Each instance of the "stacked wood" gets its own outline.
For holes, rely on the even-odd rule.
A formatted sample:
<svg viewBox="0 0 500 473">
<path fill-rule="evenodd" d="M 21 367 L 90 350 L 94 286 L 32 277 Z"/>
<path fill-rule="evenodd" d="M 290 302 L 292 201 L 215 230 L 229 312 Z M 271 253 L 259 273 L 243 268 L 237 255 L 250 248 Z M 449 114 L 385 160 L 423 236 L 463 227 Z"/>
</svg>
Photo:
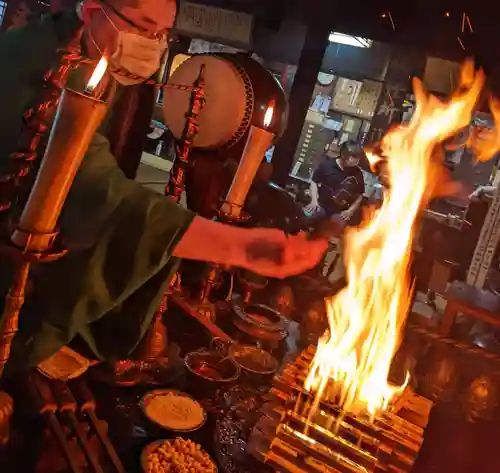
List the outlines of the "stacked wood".
<svg viewBox="0 0 500 473">
<path fill-rule="evenodd" d="M 331 403 L 322 401 L 313 408 L 314 398 L 303 386 L 315 352 L 315 347 L 309 347 L 275 379 L 262 410 L 262 416 L 253 430 L 248 446 L 249 452 L 256 458 L 281 472 L 342 473 L 405 473 L 410 471 L 422 446 L 424 432 L 433 403 L 408 390 L 396 399 L 389 410 L 382 413 L 372 421 L 368 418 L 342 413 L 339 407 Z"/>
</svg>

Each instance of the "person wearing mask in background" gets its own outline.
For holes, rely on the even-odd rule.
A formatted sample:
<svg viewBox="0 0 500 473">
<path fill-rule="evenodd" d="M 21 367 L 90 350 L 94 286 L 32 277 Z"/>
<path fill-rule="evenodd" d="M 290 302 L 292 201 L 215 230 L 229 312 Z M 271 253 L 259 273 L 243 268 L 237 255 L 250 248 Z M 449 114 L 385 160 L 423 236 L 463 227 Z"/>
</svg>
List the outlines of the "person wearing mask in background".
<svg viewBox="0 0 500 473">
<path fill-rule="evenodd" d="M 240 267 L 268 276 L 281 278 L 302 272 L 312 267 L 319 261 L 327 247 L 327 241 L 306 239 L 303 235 L 287 238 L 282 232 L 272 229 L 243 229 L 224 225 L 196 215 L 163 196 L 155 193 L 126 178 L 117 166 L 106 139 L 97 133 L 87 152 L 64 207 L 59 224 L 60 235 L 70 253 L 57 262 L 36 266 L 20 319 L 20 331 L 15 338 L 10 366 L 14 368 L 32 366 L 49 357 L 74 339 L 84 342 L 97 359 L 124 359 L 134 350 L 144 335 L 158 307 L 179 258 L 189 259 Z M 110 57 L 110 73 L 102 86 L 110 103 L 123 87 L 149 79 L 158 69 L 166 49 L 168 32 L 173 26 L 176 10 L 176 0 L 86 0 L 70 10 L 50 15 L 24 28 L 0 35 L 0 104 L 0 175 L 6 175 L 13 165 L 9 155 L 17 149 L 25 111 L 41 102 L 45 73 L 58 65 L 58 50 L 66 47 L 83 24 L 82 53 L 97 61 L 105 51 Z M 19 180 L 23 188 L 13 187 L 19 182 L 1 182 L 0 197 L 12 199 L 13 205 L 0 221 L 4 239 L 10 235 L 36 174 L 35 168 L 27 178 Z M 0 256 L 0 315 L 11 278 L 10 260 Z M 81 91 L 91 71 L 81 67 L 70 78 L 71 87 Z"/>
<path fill-rule="evenodd" d="M 348 224 L 358 223 L 353 221 L 361 205 L 365 189 L 363 175 L 358 165 L 360 161 L 362 150 L 355 142 L 350 141 L 342 144 L 340 150 L 339 158 L 329 158 L 320 165 L 313 175 L 310 185 L 311 203 L 304 209 L 316 219 L 327 217 L 338 216 Z"/>
</svg>

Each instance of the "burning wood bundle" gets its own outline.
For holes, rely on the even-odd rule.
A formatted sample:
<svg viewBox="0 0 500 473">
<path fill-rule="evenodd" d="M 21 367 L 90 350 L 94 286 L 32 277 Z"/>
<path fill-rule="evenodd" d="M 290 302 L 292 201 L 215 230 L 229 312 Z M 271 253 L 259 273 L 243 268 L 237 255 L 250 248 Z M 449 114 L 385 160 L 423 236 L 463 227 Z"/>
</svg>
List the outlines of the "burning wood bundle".
<svg viewBox="0 0 500 473">
<path fill-rule="evenodd" d="M 407 389 L 394 399 L 388 409 L 371 419 L 368 415 L 356 415 L 343 413 L 338 404 L 322 401 L 316 404 L 313 395 L 303 388 L 315 351 L 314 346 L 305 351 L 275 379 L 262 410 L 263 415 L 253 430 L 248 447 L 250 453 L 258 459 L 271 465 L 280 471 L 346 473 L 410 472 L 422 445 L 424 429 L 427 424 L 432 403 Z"/>
<path fill-rule="evenodd" d="M 391 188 L 385 192 L 382 207 L 366 217 L 361 225 L 345 232 L 345 257 L 348 286 L 334 297 L 326 301 L 329 328 L 319 341 L 317 350 L 304 353 L 276 379 L 272 394 L 276 398 L 264 408 L 264 415 L 255 428 L 250 445 L 250 452 L 283 471 L 297 472 L 301 471 L 338 473 L 403 472 L 410 471 L 423 441 L 423 433 L 432 403 L 408 392 L 409 372 L 402 386 L 391 385 L 388 380 L 391 364 L 398 347 L 411 300 L 410 264 L 416 218 L 433 198 L 454 193 L 456 186 L 449 181 L 440 159 L 445 141 L 467 126 L 483 89 L 485 79 L 483 71 L 476 71 L 469 61 L 462 69 L 460 86 L 448 100 L 444 101 L 426 92 L 419 80 L 413 80 L 417 107 L 410 123 L 393 128 L 380 142 L 380 156 L 368 153 L 371 163 L 384 159 Z M 499 148 L 500 134 L 496 131 L 483 139 L 470 144 L 480 160 L 488 159 Z M 492 99 L 491 108 L 497 123 L 500 111 L 497 101 Z"/>
</svg>

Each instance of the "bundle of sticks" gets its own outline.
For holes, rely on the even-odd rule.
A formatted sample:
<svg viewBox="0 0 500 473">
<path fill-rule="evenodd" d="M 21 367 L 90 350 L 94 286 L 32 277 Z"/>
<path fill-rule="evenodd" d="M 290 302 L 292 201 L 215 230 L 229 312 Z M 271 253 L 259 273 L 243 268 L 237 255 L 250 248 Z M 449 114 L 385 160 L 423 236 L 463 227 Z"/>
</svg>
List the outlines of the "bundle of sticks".
<svg viewBox="0 0 500 473">
<path fill-rule="evenodd" d="M 311 346 L 300 354 L 296 360 L 285 368 L 284 372 L 276 377 L 262 410 L 262 416 L 252 432 L 248 446 L 248 452 L 261 461 L 271 465 L 280 472 L 343 473 L 379 473 L 386 472 L 401 473 L 410 471 L 423 443 L 423 436 L 432 406 L 431 402 L 406 389 L 394 402 L 389 410 L 383 412 L 372 421 L 366 417 L 342 413 L 339 407 L 328 402 L 321 402 L 314 407 L 313 394 L 302 388 L 315 352 L 315 347 Z"/>
<path fill-rule="evenodd" d="M 107 468 L 110 463 L 116 473 L 125 473 L 125 470 L 108 436 L 105 425 L 97 418 L 95 401 L 84 381 L 80 379 L 73 381 L 70 388 L 66 382 L 49 380 L 38 373 L 31 373 L 28 385 L 30 397 L 37 407 L 39 415 L 43 416 L 63 456 L 69 470 L 73 473 L 79 473 L 89 471 L 100 473 L 111 470 Z M 103 450 L 107 458 L 104 462 L 100 455 Z"/>
</svg>

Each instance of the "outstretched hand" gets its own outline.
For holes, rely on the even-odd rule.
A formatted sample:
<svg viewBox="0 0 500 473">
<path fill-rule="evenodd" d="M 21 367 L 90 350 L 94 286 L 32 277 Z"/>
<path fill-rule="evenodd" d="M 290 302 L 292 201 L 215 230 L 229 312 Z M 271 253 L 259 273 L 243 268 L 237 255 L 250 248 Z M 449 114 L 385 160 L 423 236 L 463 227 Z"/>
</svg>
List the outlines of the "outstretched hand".
<svg viewBox="0 0 500 473">
<path fill-rule="evenodd" d="M 328 246 L 328 241 L 321 233 L 310 239 L 304 234 L 288 237 L 281 231 L 276 229 L 262 228 L 245 229 L 220 223 L 196 216 L 187 230 L 174 248 L 173 255 L 180 258 L 203 261 L 218 264 L 243 268 L 267 277 L 284 278 L 302 273 L 312 268 L 319 263 Z"/>
<path fill-rule="evenodd" d="M 283 278 L 299 274 L 311 269 L 318 264 L 329 246 L 327 240 L 322 238 L 308 239 L 305 233 L 288 237 L 280 230 L 259 228 L 247 231 L 246 240 L 242 247 L 243 252 L 240 265 L 243 268 L 268 277 Z"/>
</svg>

